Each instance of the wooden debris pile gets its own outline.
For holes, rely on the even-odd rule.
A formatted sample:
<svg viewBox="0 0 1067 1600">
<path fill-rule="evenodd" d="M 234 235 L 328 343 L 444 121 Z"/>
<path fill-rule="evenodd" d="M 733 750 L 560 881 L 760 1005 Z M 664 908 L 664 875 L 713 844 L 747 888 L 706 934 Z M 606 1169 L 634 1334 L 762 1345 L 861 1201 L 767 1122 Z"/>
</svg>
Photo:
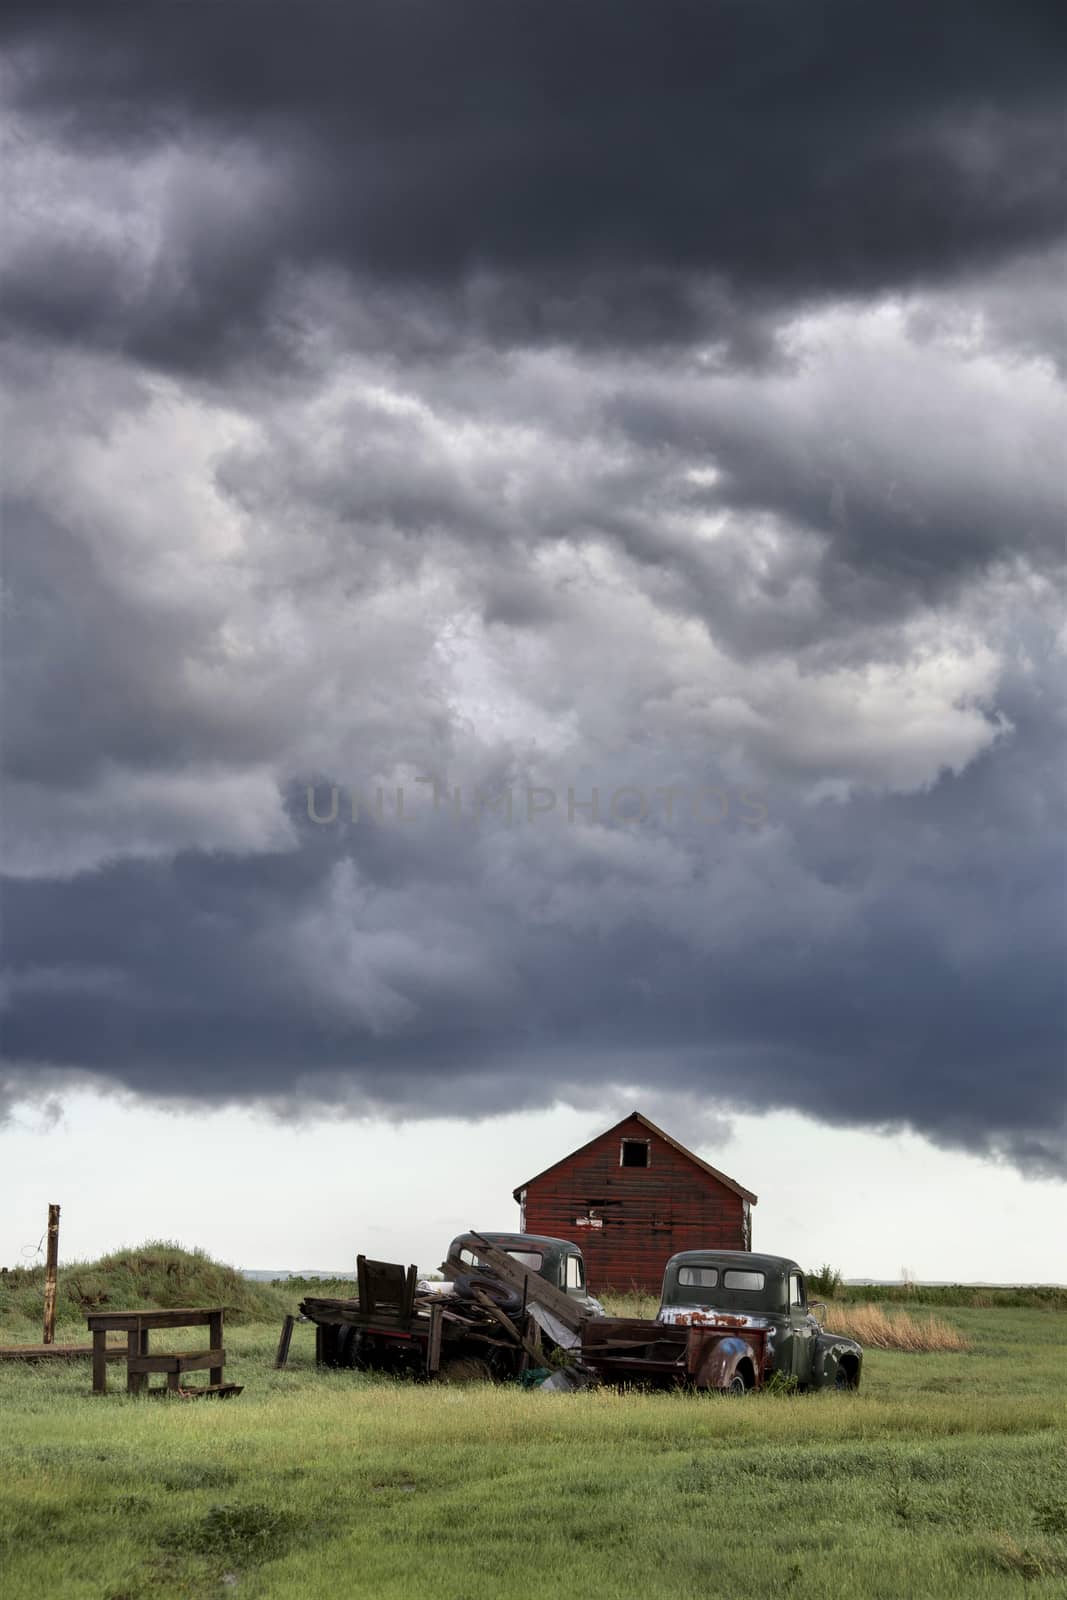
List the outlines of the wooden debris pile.
<svg viewBox="0 0 1067 1600">
<path fill-rule="evenodd" d="M 307 1296 L 300 1304 L 300 1313 L 316 1325 L 316 1356 L 320 1364 L 406 1372 L 430 1378 L 468 1377 L 514 1378 L 533 1368 L 544 1367 L 552 1349 L 576 1344 L 583 1313 L 570 1297 L 473 1232 L 457 1241 L 456 1248 L 474 1257 L 473 1262 L 450 1256 L 443 1265 L 445 1283 L 418 1282 L 415 1268 L 357 1258 L 357 1297 L 349 1298 Z M 279 1345 L 279 1363 L 285 1361 Z"/>
</svg>

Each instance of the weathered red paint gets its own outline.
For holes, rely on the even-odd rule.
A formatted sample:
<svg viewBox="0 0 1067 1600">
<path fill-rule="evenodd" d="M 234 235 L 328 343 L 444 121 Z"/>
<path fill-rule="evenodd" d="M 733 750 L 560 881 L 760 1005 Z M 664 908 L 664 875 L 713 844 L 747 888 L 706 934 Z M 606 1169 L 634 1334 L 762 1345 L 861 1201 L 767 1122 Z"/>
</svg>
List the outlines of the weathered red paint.
<svg viewBox="0 0 1067 1600">
<path fill-rule="evenodd" d="M 588 1282 L 594 1293 L 612 1289 L 659 1293 L 667 1258 L 681 1251 L 701 1249 L 751 1249 L 750 1210 L 757 1197 L 688 1151 L 636 1111 L 514 1192 L 522 1207 L 522 1231 L 578 1240 L 585 1258 Z M 622 1140 L 648 1141 L 649 1166 L 624 1168 L 620 1163 Z"/>
</svg>

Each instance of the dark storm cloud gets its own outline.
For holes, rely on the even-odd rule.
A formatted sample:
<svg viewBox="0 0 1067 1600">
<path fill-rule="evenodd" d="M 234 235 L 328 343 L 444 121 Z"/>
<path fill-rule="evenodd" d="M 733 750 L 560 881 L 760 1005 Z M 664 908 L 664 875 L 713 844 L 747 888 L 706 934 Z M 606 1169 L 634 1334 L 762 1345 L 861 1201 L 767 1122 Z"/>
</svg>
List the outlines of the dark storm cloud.
<svg viewBox="0 0 1067 1600">
<path fill-rule="evenodd" d="M 1015 775 L 1049 734 L 1039 717 L 1012 752 L 994 752 L 929 794 L 798 809 L 780 789 L 772 802 L 786 807 L 787 841 L 685 838 L 686 877 L 673 883 L 655 880 L 657 838 L 634 834 L 628 855 L 606 860 L 558 827 L 540 835 L 423 819 L 413 830 L 373 823 L 314 828 L 293 796 L 301 849 L 243 859 L 193 854 L 160 863 L 121 863 L 65 881 L 9 884 L 11 1006 L 5 1031 L 9 1060 L 83 1069 L 152 1096 L 164 1090 L 215 1100 L 302 1096 L 330 1101 L 355 1092 L 364 1104 L 410 1111 L 499 1110 L 616 1081 L 621 1059 L 649 1082 L 753 1108 L 788 1104 L 835 1123 L 915 1126 L 938 1141 L 1006 1155 L 1033 1172 L 1063 1171 L 1063 921 L 1058 851 L 1041 810 L 1040 760 L 1021 789 Z M 990 831 L 1000 841 L 980 880 L 974 870 Z M 739 891 L 745 906 L 741 936 L 727 927 Z M 355 966 L 344 953 L 354 936 L 361 954 Z"/>
<path fill-rule="evenodd" d="M 57 147 L 98 157 L 170 148 L 204 164 L 195 205 L 172 176 L 161 204 L 158 252 L 145 280 L 128 282 L 121 238 L 68 240 L 48 261 L 29 249 L 12 266 L 11 314 L 43 332 L 120 344 L 164 365 L 213 364 L 268 333 L 283 343 L 292 331 L 278 297 L 283 270 L 331 263 L 367 280 L 423 286 L 455 322 L 520 344 L 561 337 L 613 344 L 717 338 L 734 360 L 767 353 L 759 319 L 784 303 L 912 285 L 1043 245 L 1063 228 L 1055 174 L 1060 143 L 1059 8 L 1041 4 L 893 6 L 679 3 L 651 7 L 608 0 L 537 8 L 479 4 L 55 6 L 18 11 L 7 22 L 15 105 L 34 134 L 48 130 Z"/>
<path fill-rule="evenodd" d="M 5 511 L 4 578 L 17 603 L 9 606 L 2 647 L 6 693 L 4 760 L 8 779 L 32 783 L 79 782 L 111 762 L 172 769 L 193 758 L 251 762 L 271 748 L 254 725 L 236 716 L 204 717 L 175 678 L 175 662 L 192 653 L 213 654 L 211 619 L 177 611 L 162 598 L 155 604 L 118 594 L 84 544 L 32 507 L 12 501 Z"/>
<path fill-rule="evenodd" d="M 744 1107 L 790 1106 L 840 1124 L 900 1126 L 1040 1172 L 1063 1170 L 1062 787 L 1057 593 L 1063 504 L 1054 159 L 1060 152 L 1056 10 L 1035 5 L 493 4 L 17 6 L 7 16 L 15 180 L 3 283 L 14 385 L 4 572 L 6 957 L 1 1098 L 81 1080 L 153 1096 L 476 1113 L 649 1084 Z M 699 827 L 683 806 L 631 828 L 567 821 L 565 793 L 712 785 L 764 795 L 767 826 Z M 511 827 L 436 817 L 422 777 L 478 788 L 551 787 L 552 815 Z M 406 790 L 419 815 L 404 824 L 345 820 L 319 827 L 306 815 L 306 784 Z"/>
</svg>

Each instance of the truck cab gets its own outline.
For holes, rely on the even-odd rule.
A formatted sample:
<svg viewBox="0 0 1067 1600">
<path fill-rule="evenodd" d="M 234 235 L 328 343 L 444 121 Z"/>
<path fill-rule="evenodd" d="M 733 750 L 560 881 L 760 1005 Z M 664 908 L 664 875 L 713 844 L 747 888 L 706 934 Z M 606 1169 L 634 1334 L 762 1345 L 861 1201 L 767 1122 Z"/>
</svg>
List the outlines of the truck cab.
<svg viewBox="0 0 1067 1600">
<path fill-rule="evenodd" d="M 584 1259 L 580 1247 L 567 1240 L 523 1233 L 485 1232 L 480 1238 L 573 1299 L 592 1314 L 602 1312 L 602 1306 L 587 1290 Z M 468 1234 L 456 1236 L 449 1247 L 444 1268 L 448 1274 L 458 1267 L 474 1275 L 487 1264 L 479 1257 L 477 1241 Z"/>
<path fill-rule="evenodd" d="M 863 1350 L 855 1341 L 825 1332 L 809 1309 L 804 1274 L 795 1260 L 746 1251 L 684 1251 L 670 1258 L 665 1269 L 657 1321 L 666 1325 L 758 1331 L 764 1335 L 765 1373 L 793 1379 L 800 1389 L 823 1387 L 857 1388 L 860 1377 Z"/>
</svg>

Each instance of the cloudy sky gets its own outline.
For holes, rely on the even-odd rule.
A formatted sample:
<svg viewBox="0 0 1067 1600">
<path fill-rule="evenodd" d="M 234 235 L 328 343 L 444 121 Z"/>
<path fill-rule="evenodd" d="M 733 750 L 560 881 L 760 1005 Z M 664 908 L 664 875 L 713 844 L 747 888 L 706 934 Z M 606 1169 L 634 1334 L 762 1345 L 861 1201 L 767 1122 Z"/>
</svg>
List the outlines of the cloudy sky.
<svg viewBox="0 0 1067 1600">
<path fill-rule="evenodd" d="M 4 893 L 3 1110 L 5 1260 L 36 1234 L 41 1197 L 77 1202 L 85 1254 L 131 1234 L 106 1175 L 125 1157 L 164 1181 L 199 1144 L 226 1172 L 202 1213 L 154 1195 L 144 1230 L 184 1236 L 256 1265 L 340 1265 L 361 1243 L 309 1205 L 294 1234 L 284 1192 L 329 1156 L 338 1210 L 364 1219 L 418 1194 L 394 1248 L 431 1262 L 445 1222 L 511 1222 L 510 1187 L 637 1103 L 761 1195 L 757 1244 L 842 1259 L 848 1269 L 953 1276 L 982 1227 L 1018 1253 L 990 1277 L 1047 1276 L 1064 1177 L 1063 742 L 1064 283 L 1059 9 L 1048 4 L 578 1 L 82 3 L 11 6 L 3 27 L 5 93 Z M 839 1231 L 805 1222 L 807 1180 L 839 1211 Z M 908 1240 L 880 1197 L 905 1187 L 916 1210 Z"/>
</svg>

